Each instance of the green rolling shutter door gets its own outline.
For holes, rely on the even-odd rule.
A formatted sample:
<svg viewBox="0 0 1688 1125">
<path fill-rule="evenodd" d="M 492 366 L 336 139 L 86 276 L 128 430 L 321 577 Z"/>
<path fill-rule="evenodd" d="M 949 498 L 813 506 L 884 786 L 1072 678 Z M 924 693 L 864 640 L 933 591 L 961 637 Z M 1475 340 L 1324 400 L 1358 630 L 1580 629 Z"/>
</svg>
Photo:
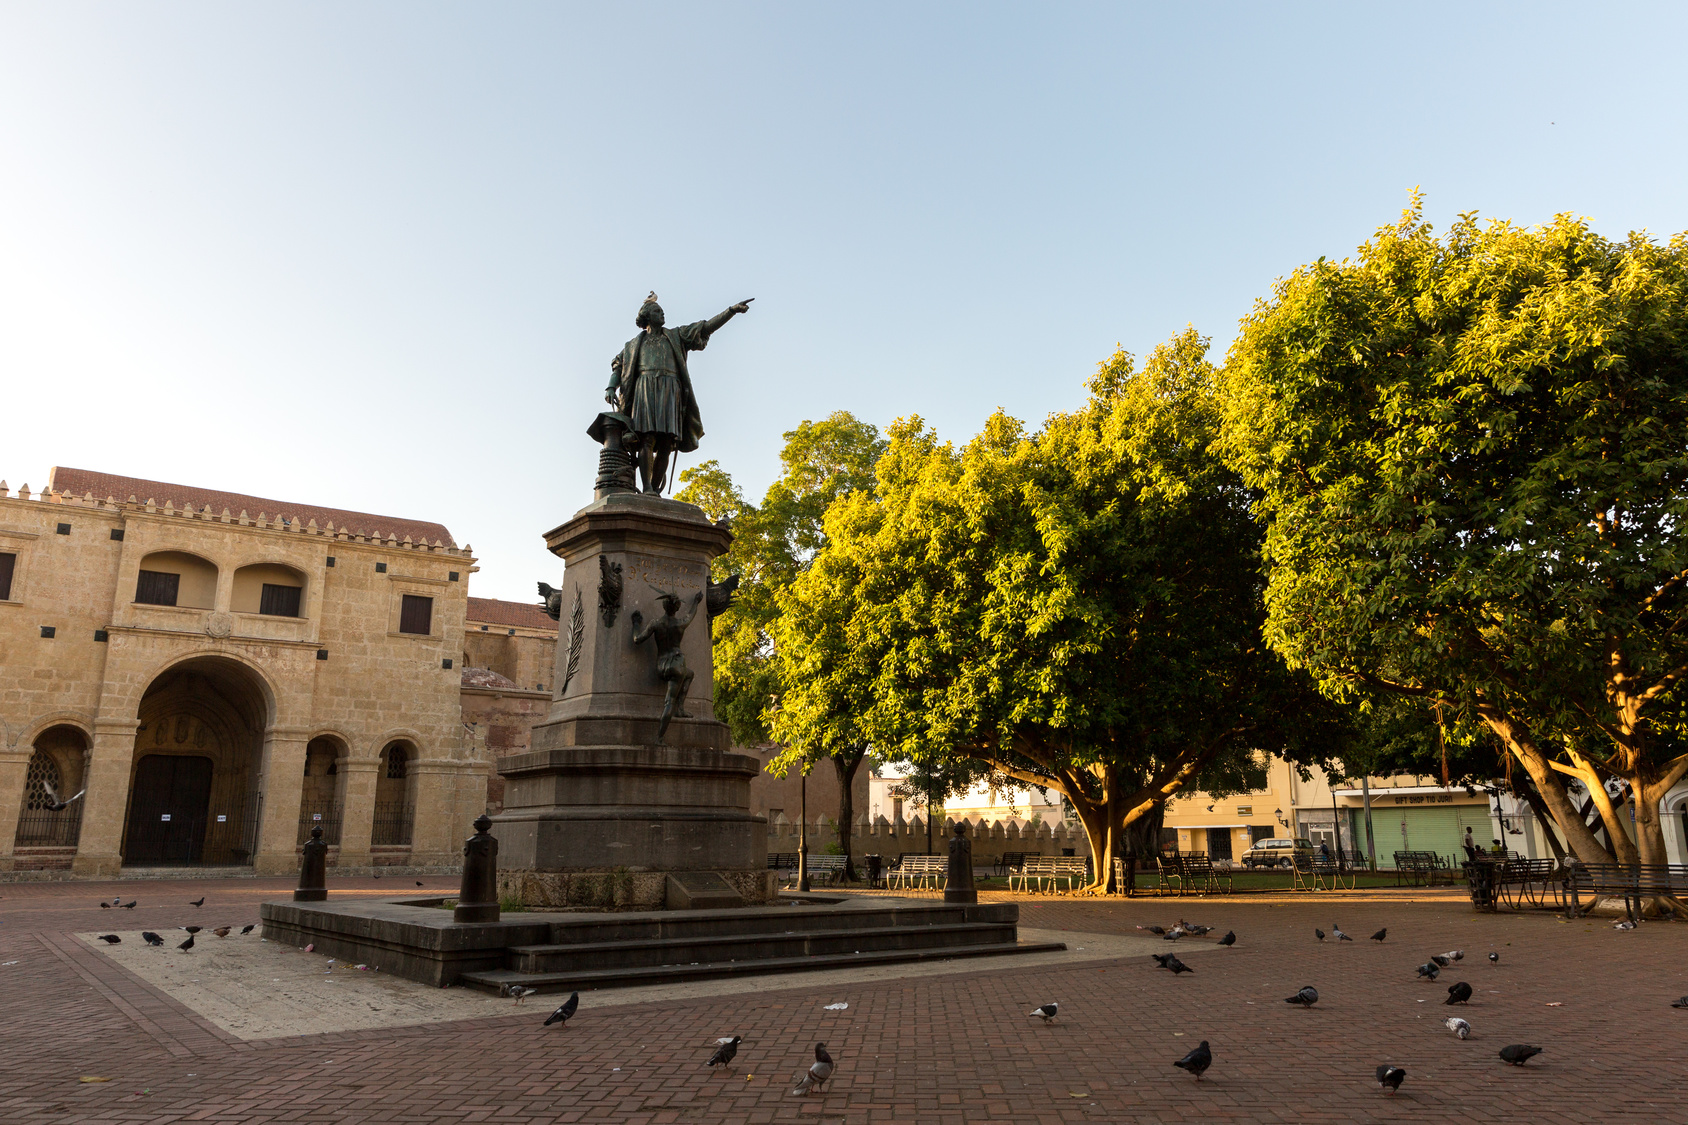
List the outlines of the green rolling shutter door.
<svg viewBox="0 0 1688 1125">
<path fill-rule="evenodd" d="M 1399 850 L 1429 851 L 1441 856 L 1463 859 L 1462 843 L 1463 829 L 1456 808 L 1449 806 L 1434 807 L 1403 807 L 1394 809 Z"/>
</svg>

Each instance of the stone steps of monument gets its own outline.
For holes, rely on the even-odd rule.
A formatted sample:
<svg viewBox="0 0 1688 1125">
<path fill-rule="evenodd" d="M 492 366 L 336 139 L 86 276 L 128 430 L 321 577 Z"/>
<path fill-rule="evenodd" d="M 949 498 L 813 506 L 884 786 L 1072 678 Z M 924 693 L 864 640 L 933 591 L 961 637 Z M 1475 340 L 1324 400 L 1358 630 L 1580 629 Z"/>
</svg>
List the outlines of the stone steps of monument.
<svg viewBox="0 0 1688 1125">
<path fill-rule="evenodd" d="M 509 968 L 519 972 L 532 973 L 697 964 L 851 954 L 872 951 L 1012 943 L 1016 937 L 1015 923 L 957 921 L 945 924 L 909 924 L 730 933 L 597 942 L 584 942 L 510 947 L 507 952 Z"/>
<path fill-rule="evenodd" d="M 923 948 L 906 948 L 745 960 L 587 970 L 525 973 L 507 969 L 464 973 L 458 982 L 488 992 L 500 992 L 509 985 L 519 984 L 542 993 L 558 993 L 616 987 L 671 983 L 745 975 L 755 975 L 965 958 L 1066 950 L 1065 943 L 1022 943 L 1012 942 Z"/>
<path fill-rule="evenodd" d="M 773 938 L 825 931 L 865 930 L 889 927 L 925 927 L 969 922 L 992 924 L 1005 923 L 1013 926 L 1017 911 L 997 912 L 989 907 L 936 904 L 910 907 L 900 903 L 894 908 L 854 910 L 847 914 L 809 910 L 803 904 L 772 909 L 687 911 L 672 911 L 636 917 L 619 916 L 591 922 L 573 919 L 551 925 L 551 944 L 559 946 L 587 943 L 613 943 L 619 946 L 632 941 L 671 941 L 762 935 Z"/>
</svg>

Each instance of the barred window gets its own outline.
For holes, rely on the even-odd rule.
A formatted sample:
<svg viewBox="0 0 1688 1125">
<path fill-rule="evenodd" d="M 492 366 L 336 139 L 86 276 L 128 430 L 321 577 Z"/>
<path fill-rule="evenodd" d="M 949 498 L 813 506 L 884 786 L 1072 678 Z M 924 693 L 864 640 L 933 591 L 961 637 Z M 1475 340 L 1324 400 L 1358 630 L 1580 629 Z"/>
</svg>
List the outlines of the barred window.
<svg viewBox="0 0 1688 1125">
<path fill-rule="evenodd" d="M 50 786 L 63 797 L 61 775 L 57 764 L 51 756 L 44 751 L 36 750 L 30 760 L 26 776 L 24 810 L 29 811 L 47 810 L 54 802 L 47 796 L 47 787 Z"/>
</svg>

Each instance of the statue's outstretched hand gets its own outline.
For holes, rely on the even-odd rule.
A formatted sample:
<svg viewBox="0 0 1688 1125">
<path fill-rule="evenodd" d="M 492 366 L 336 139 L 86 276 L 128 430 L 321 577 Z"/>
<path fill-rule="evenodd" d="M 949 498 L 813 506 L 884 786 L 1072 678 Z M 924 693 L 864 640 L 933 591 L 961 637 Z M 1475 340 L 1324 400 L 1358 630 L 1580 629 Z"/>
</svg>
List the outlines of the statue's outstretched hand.
<svg viewBox="0 0 1688 1125">
<path fill-rule="evenodd" d="M 730 311 L 736 314 L 743 314 L 748 312 L 750 304 L 754 297 L 730 306 Z"/>
</svg>

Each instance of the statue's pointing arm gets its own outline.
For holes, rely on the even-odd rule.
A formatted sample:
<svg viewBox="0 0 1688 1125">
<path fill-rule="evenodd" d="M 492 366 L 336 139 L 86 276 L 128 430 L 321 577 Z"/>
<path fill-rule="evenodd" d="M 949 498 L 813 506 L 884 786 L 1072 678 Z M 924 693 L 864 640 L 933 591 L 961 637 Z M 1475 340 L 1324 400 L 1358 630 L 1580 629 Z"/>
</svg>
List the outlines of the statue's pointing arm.
<svg viewBox="0 0 1688 1125">
<path fill-rule="evenodd" d="M 748 312 L 750 302 L 755 298 L 751 298 L 733 305 L 719 314 L 705 322 L 705 326 L 707 333 L 711 334 L 723 326 L 735 315 Z"/>
</svg>

